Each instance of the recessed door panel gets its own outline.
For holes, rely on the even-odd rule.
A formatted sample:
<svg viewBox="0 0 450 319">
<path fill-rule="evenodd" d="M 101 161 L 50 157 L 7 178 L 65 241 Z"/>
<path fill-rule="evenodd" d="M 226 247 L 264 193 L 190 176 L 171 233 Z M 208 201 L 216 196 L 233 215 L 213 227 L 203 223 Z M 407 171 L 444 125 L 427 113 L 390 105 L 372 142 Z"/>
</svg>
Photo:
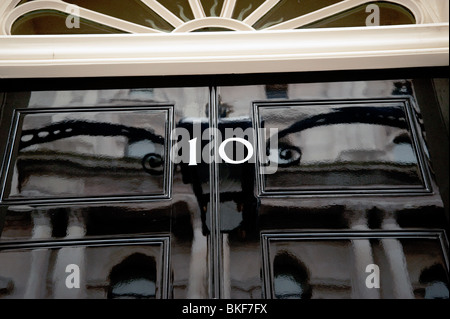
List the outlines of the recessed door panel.
<svg viewBox="0 0 450 319">
<path fill-rule="evenodd" d="M 289 299 L 346 299 L 350 298 L 391 299 L 395 298 L 406 299 L 441 299 L 449 297 L 449 285 L 446 247 L 442 246 L 441 233 L 394 234 L 374 232 L 370 233 L 348 234 L 312 233 L 307 234 L 271 233 L 262 234 L 264 268 L 265 294 L 266 298 Z"/>
<path fill-rule="evenodd" d="M 266 146 L 267 165 L 276 166 L 276 172 L 272 174 L 259 174 L 260 195 L 274 195 L 301 194 L 328 192 L 332 193 L 353 191 L 388 191 L 392 192 L 419 191 L 425 192 L 429 189 L 427 174 L 423 168 L 423 156 L 416 146 L 417 140 L 414 126 L 410 124 L 409 115 L 412 111 L 408 99 L 387 100 L 351 100 L 321 101 L 258 102 L 254 104 L 255 127 L 276 130 L 279 147 L 275 150 L 271 149 L 266 136 L 266 142 L 259 135 L 257 143 L 261 153 Z"/>
<path fill-rule="evenodd" d="M 82 198 L 132 196 L 169 197 L 171 168 L 169 156 L 171 148 L 170 134 L 173 123 L 173 106 L 154 106 L 134 108 L 107 108 L 49 109 L 17 110 L 10 151 L 12 155 L 8 167 L 4 200 L 16 200 Z"/>
<path fill-rule="evenodd" d="M 18 247 L 11 245 L 0 245 L 0 262 L 2 266 L 0 270 L 1 285 L 0 296 L 17 299 L 22 298 L 30 299 L 55 298 L 123 299 L 134 298 L 143 299 L 168 298 L 168 265 L 169 236 L 160 238 L 128 239 L 101 241 L 70 241 L 55 243 L 51 246 L 45 245 L 22 245 Z"/>
</svg>

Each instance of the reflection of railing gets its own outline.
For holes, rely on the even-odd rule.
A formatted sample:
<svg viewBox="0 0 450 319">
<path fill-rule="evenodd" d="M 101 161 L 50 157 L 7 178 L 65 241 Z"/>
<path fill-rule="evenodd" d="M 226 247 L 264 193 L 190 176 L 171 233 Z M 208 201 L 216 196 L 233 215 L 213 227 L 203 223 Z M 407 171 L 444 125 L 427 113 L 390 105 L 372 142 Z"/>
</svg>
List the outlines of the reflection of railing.
<svg viewBox="0 0 450 319">
<path fill-rule="evenodd" d="M 365 124 L 386 126 L 404 129 L 408 129 L 405 112 L 402 108 L 386 106 L 380 107 L 349 106 L 347 107 L 335 107 L 330 109 L 326 109 L 325 113 L 310 116 L 298 121 L 277 133 L 278 143 L 278 167 L 284 167 L 297 166 L 303 156 L 303 150 L 282 140 L 286 136 L 317 127 L 344 124 Z M 395 139 L 394 143 L 399 144 L 405 142 L 411 142 L 409 136 L 404 134 Z M 270 156 L 272 151 L 267 140 L 266 145 L 266 155 Z M 266 121 L 262 121 L 263 128 Z"/>
<path fill-rule="evenodd" d="M 336 124 L 368 124 L 379 125 L 403 128 L 407 127 L 404 110 L 399 108 L 391 107 L 351 107 L 333 108 L 330 112 L 309 117 L 297 122 L 296 122 L 287 128 L 278 132 L 278 138 L 280 139 L 290 134 L 302 131 L 314 127 L 331 125 Z"/>
<path fill-rule="evenodd" d="M 89 136 L 125 136 L 132 142 L 143 140 L 148 140 L 163 145 L 164 143 L 164 137 L 155 134 L 145 129 L 126 126 L 124 125 L 107 123 L 80 121 L 74 120 L 72 121 L 66 121 L 53 124 L 47 126 L 39 129 L 23 130 L 21 140 L 19 145 L 19 149 L 22 149 L 31 145 L 44 143 L 54 141 L 59 139 L 82 135 Z"/>
<path fill-rule="evenodd" d="M 138 128 L 117 124 L 72 120 L 52 124 L 38 129 L 23 130 L 19 146 L 19 150 L 23 149 L 32 145 L 45 143 L 75 136 L 102 136 L 106 137 L 113 136 L 126 136 L 129 140 L 130 144 L 142 140 L 148 140 L 157 144 L 164 145 L 164 137 L 142 128 Z M 152 153 L 147 153 L 142 159 L 142 166 L 145 171 L 152 175 L 162 175 L 164 171 L 155 169 L 164 165 L 164 160 L 160 154 Z"/>
</svg>

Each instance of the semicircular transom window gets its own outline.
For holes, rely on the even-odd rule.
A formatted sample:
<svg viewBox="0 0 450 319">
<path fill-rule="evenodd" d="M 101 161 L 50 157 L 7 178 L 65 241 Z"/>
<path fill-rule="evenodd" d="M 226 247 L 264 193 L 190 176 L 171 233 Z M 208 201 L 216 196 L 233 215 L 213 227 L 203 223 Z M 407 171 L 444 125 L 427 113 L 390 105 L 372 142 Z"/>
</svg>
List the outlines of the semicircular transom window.
<svg viewBox="0 0 450 319">
<path fill-rule="evenodd" d="M 312 28 L 355 27 L 373 25 L 390 25 L 415 24 L 417 19 L 409 9 L 401 4 L 401 0 L 382 1 L 358 0 L 196 0 L 32 0 L 13 0 L 17 4 L 7 13 L 3 32 L 11 35 L 53 34 L 146 33 L 244 31 L 274 30 Z"/>
</svg>

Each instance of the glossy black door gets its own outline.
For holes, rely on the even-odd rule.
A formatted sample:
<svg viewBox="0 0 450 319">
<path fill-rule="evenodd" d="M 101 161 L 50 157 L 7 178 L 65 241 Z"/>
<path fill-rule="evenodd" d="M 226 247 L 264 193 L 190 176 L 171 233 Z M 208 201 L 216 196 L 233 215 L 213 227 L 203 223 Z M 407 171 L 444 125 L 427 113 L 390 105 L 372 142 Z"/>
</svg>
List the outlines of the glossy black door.
<svg viewBox="0 0 450 319">
<path fill-rule="evenodd" d="M 408 80 L 367 81 L 207 87 L 5 92 L 2 108 L 0 150 L 2 154 L 0 221 L 0 297 L 10 298 L 448 298 L 448 225 L 440 192 L 428 147 L 421 109 L 430 109 L 431 100 L 423 97 L 429 90 Z"/>
</svg>

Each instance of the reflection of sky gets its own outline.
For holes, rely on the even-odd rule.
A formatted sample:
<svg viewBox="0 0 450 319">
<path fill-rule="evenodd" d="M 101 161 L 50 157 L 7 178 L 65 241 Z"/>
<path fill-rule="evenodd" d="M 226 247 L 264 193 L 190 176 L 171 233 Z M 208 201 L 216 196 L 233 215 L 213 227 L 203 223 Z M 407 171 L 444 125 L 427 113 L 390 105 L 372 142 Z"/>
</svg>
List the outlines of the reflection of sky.
<svg viewBox="0 0 450 319">
<path fill-rule="evenodd" d="M 155 296 L 156 287 L 154 282 L 143 278 L 133 280 L 125 281 L 115 285 L 112 291 L 115 295 L 123 296 L 128 295 Z"/>
<path fill-rule="evenodd" d="M 377 125 L 363 124 L 339 124 L 327 126 L 317 127 L 296 133 L 288 137 L 289 143 L 300 148 L 302 152 L 302 164 L 313 164 L 319 162 L 333 162 L 340 161 L 363 162 L 392 162 L 406 164 L 417 163 L 415 155 L 411 144 L 396 144 L 392 143 L 394 137 L 406 131 L 401 129 Z"/>
<path fill-rule="evenodd" d="M 435 282 L 430 285 L 431 286 L 426 287 L 425 292 L 425 298 L 428 299 L 438 299 L 436 298 L 445 299 L 449 299 L 449 291 L 445 283 L 441 282 Z"/>
<path fill-rule="evenodd" d="M 161 154 L 158 152 L 156 152 L 156 147 L 157 145 L 151 141 L 147 140 L 143 140 L 132 143 L 128 145 L 127 154 L 128 157 L 137 158 L 141 158 L 145 156 L 146 154 L 151 153 L 155 153 Z M 160 149 L 164 146 L 160 145 Z"/>
<path fill-rule="evenodd" d="M 392 149 L 393 157 L 394 161 L 399 163 L 406 164 L 414 164 L 417 162 L 416 157 L 410 144 L 398 144 Z"/>
<path fill-rule="evenodd" d="M 35 144 L 22 149 L 23 152 L 28 151 L 52 151 L 64 153 L 68 153 L 101 157 L 120 158 L 124 158 L 124 150 L 129 140 L 123 136 L 90 136 L 84 135 L 82 136 L 75 136 L 64 138 L 50 142 Z"/>
<path fill-rule="evenodd" d="M 46 107 L 74 107 L 91 106 L 95 105 L 100 106 L 117 106 L 121 107 L 129 105 L 135 106 L 145 102 L 145 106 L 154 103 L 166 103 L 183 106 L 175 109 L 179 117 L 188 117 L 186 116 L 200 117 L 205 116 L 205 107 L 209 101 L 209 91 L 208 87 L 187 87 L 183 88 L 160 88 L 126 89 L 85 90 L 63 91 L 32 91 L 28 108 Z"/>
<path fill-rule="evenodd" d="M 291 275 L 279 275 L 275 276 L 275 283 L 274 281 L 275 289 L 275 293 L 278 298 L 289 297 L 291 297 L 300 298 L 303 291 L 301 284 L 296 281 Z"/>
</svg>

